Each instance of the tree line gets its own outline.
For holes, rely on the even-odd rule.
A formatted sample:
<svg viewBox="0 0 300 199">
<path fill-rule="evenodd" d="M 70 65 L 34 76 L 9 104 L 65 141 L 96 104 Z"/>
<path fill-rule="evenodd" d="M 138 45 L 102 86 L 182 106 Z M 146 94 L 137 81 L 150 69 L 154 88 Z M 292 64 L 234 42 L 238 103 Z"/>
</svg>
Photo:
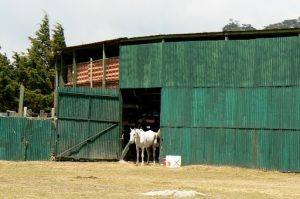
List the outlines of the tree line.
<svg viewBox="0 0 300 199">
<path fill-rule="evenodd" d="M 296 18 L 298 19 L 290 19 L 284 20 L 281 22 L 276 23 L 267 25 L 263 29 L 267 30 L 270 29 L 281 29 L 296 28 L 300 28 L 300 17 Z M 258 30 L 250 24 L 240 24 L 239 20 L 229 19 L 229 23 L 225 25 L 222 29 L 223 32 L 230 31 L 245 31 Z"/>
<path fill-rule="evenodd" d="M 24 105 L 34 112 L 38 112 L 41 110 L 50 111 L 51 107 L 53 107 L 55 74 L 55 66 L 54 54 L 60 49 L 66 47 L 63 26 L 59 23 L 55 24 L 52 30 L 50 30 L 49 23 L 49 18 L 46 13 L 39 25 L 39 29 L 36 31 L 34 36 L 29 38 L 31 46 L 27 50 L 27 52 L 22 52 L 20 53 L 14 52 L 11 61 L 5 53 L 0 53 L 0 113 L 8 110 L 17 111 L 19 100 L 19 91 L 21 83 L 25 87 L 24 100 Z"/>
<path fill-rule="evenodd" d="M 15 52 L 14 53 L 11 60 L 5 54 L 0 52 L 0 113 L 9 110 L 17 111 L 19 100 L 19 91 L 21 83 L 25 88 L 24 105 L 34 112 L 38 112 L 42 110 L 49 112 L 53 104 L 54 99 L 55 65 L 54 55 L 59 50 L 66 47 L 64 32 L 62 25 L 58 23 L 55 24 L 52 30 L 50 30 L 49 23 L 49 18 L 46 13 L 39 25 L 39 29 L 35 33 L 34 37 L 29 37 L 30 43 L 31 44 L 27 51 L 19 53 Z M 221 31 L 246 31 L 257 30 L 250 24 L 241 24 L 238 20 L 230 19 L 228 24 L 223 27 Z M 265 29 L 273 29 L 300 28 L 300 17 L 297 19 L 289 19 L 281 22 L 268 25 L 263 28 Z"/>
</svg>

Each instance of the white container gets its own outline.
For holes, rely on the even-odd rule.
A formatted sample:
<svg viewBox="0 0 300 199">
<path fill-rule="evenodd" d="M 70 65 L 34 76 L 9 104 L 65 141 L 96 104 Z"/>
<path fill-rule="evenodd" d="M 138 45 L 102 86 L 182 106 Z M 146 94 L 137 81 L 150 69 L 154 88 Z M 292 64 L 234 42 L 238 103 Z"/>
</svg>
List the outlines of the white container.
<svg viewBox="0 0 300 199">
<path fill-rule="evenodd" d="M 167 155 L 166 158 L 166 167 L 175 168 L 180 167 L 181 165 L 181 156 Z"/>
</svg>

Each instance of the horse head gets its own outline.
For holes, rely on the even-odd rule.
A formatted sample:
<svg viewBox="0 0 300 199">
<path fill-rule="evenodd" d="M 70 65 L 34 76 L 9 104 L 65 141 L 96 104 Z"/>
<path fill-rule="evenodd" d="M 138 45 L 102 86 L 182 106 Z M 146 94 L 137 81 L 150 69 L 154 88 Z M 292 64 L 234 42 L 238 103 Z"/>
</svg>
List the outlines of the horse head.
<svg viewBox="0 0 300 199">
<path fill-rule="evenodd" d="M 129 129 L 131 130 L 130 133 L 130 137 L 129 141 L 132 145 L 134 143 L 136 139 L 139 135 L 138 133 L 139 133 L 137 129 L 133 128 L 135 129 Z"/>
</svg>

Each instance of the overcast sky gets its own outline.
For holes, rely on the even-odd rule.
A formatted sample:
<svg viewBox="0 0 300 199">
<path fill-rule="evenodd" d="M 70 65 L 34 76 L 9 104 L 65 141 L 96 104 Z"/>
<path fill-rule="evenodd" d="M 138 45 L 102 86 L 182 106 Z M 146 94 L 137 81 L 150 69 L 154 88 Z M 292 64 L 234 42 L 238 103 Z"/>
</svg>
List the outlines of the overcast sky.
<svg viewBox="0 0 300 199">
<path fill-rule="evenodd" d="M 260 29 L 269 24 L 279 22 L 285 19 L 291 19 L 300 17 L 300 0 L 72 0 L 0 0 L 0 39 L 1 53 L 6 53 L 10 56 L 12 51 L 21 52 L 25 52 L 30 45 L 28 36 L 34 36 L 44 15 L 44 10 L 49 16 L 51 29 L 56 22 L 61 23 L 65 30 L 65 35 L 67 46 L 77 45 L 117 38 L 122 37 L 130 37 L 160 34 L 207 32 L 221 31 L 222 27 L 227 24 L 230 18 L 238 20 L 242 23 L 252 24 L 256 28 Z"/>
</svg>

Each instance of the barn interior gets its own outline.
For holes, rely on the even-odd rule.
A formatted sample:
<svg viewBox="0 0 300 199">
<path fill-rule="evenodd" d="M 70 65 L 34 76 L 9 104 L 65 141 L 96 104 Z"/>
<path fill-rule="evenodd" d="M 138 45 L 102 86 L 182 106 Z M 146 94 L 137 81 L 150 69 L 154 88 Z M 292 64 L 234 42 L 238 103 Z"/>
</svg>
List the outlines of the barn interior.
<svg viewBox="0 0 300 199">
<path fill-rule="evenodd" d="M 121 91 L 123 102 L 123 110 L 122 114 L 123 122 L 122 138 L 123 138 L 122 146 L 124 149 L 130 138 L 130 128 L 141 128 L 146 131 L 147 130 L 151 130 L 157 132 L 160 127 L 160 117 L 161 95 L 161 88 L 144 88 L 142 89 L 121 89 Z M 136 161 L 136 152 L 135 145 L 131 145 L 129 150 L 124 160 Z M 159 151 L 160 150 L 156 150 L 156 157 L 158 160 Z M 152 153 L 149 160 L 152 161 Z M 145 155 L 145 161 L 146 159 L 146 153 Z"/>
</svg>

